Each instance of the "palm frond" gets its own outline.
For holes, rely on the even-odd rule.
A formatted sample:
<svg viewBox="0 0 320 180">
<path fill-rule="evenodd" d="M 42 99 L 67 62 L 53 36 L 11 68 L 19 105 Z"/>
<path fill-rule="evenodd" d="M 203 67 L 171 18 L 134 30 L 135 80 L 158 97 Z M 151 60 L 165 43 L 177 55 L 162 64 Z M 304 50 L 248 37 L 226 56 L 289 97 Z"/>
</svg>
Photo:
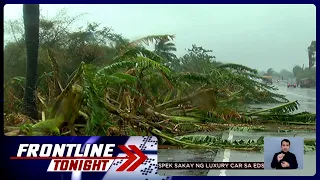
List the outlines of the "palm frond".
<svg viewBox="0 0 320 180">
<path fill-rule="evenodd" d="M 134 60 L 136 57 L 141 56 L 148 58 L 160 63 L 164 62 L 162 57 L 161 57 L 155 53 L 143 47 L 132 47 L 134 48 L 130 48 L 123 50 L 125 51 L 120 52 L 119 56 L 115 57 L 115 61 L 117 61 L 121 59 L 132 60 Z"/>
<path fill-rule="evenodd" d="M 299 105 L 298 101 L 292 101 L 294 102 L 285 103 L 287 104 L 282 104 L 282 105 L 271 108 L 258 111 L 249 113 L 246 113 L 246 116 L 251 116 L 267 112 L 274 114 L 287 114 L 294 111 L 298 109 Z"/>
<path fill-rule="evenodd" d="M 137 81 L 137 78 L 134 76 L 124 73 L 121 73 L 120 72 L 112 74 L 112 76 L 117 77 L 121 79 L 126 80 L 124 81 L 130 84 L 133 83 Z"/>
<path fill-rule="evenodd" d="M 170 69 L 159 63 L 151 59 L 145 57 L 139 56 L 133 60 L 138 63 L 137 66 L 143 68 L 151 68 L 155 70 L 160 70 L 166 74 L 168 74 L 172 71 Z"/>
<path fill-rule="evenodd" d="M 175 75 L 175 77 L 177 80 L 178 81 L 193 81 L 197 82 L 210 83 L 210 77 L 208 75 L 199 73 L 185 72 L 183 73 L 179 73 Z"/>
<path fill-rule="evenodd" d="M 111 74 L 115 72 L 120 69 L 124 68 L 128 68 L 133 67 L 135 66 L 135 62 L 131 61 L 119 61 L 121 62 L 116 62 L 106 66 L 97 71 L 96 76 L 104 76 L 106 74 Z"/>
<path fill-rule="evenodd" d="M 223 64 L 218 66 L 217 68 L 226 69 L 226 68 L 239 71 L 247 71 L 251 73 L 257 74 L 257 70 L 255 69 L 253 69 L 243 65 L 231 63 L 226 63 L 228 64 Z"/>
<path fill-rule="evenodd" d="M 151 43 L 156 43 L 162 40 L 168 40 L 166 41 L 173 40 L 175 37 L 175 35 L 150 35 L 152 36 L 148 36 L 132 41 L 133 42 L 129 43 L 129 47 L 135 46 L 139 45 L 143 43 L 147 45 L 149 45 Z"/>
</svg>

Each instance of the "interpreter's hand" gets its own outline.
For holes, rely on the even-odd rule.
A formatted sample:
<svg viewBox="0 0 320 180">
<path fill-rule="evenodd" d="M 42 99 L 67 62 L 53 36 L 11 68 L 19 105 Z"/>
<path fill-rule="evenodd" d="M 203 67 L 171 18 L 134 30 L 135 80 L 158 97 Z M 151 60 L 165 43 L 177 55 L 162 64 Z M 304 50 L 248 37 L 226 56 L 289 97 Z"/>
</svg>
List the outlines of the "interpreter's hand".
<svg viewBox="0 0 320 180">
<path fill-rule="evenodd" d="M 283 159 L 283 158 L 285 154 L 282 153 L 278 155 L 277 158 L 278 162 Z"/>
<path fill-rule="evenodd" d="M 290 167 L 289 163 L 285 161 L 284 160 L 281 164 L 281 165 L 283 168 L 288 167 Z"/>
</svg>

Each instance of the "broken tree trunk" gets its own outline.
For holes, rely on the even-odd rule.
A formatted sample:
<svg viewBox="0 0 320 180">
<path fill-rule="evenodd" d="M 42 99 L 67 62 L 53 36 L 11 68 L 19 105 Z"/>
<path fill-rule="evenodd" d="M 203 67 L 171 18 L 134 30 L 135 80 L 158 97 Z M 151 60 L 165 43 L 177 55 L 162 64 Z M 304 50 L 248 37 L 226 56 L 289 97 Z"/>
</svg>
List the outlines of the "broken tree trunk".
<svg viewBox="0 0 320 180">
<path fill-rule="evenodd" d="M 48 133 L 55 133 L 55 135 L 60 134 L 60 130 L 65 122 L 68 124 L 68 128 L 71 133 L 71 135 L 75 136 L 74 127 L 73 127 L 75 119 L 79 116 L 79 112 L 81 104 L 83 99 L 82 92 L 82 87 L 76 84 L 75 84 L 79 79 L 83 72 L 84 63 L 82 63 L 74 77 L 71 80 L 66 87 L 58 97 L 56 102 L 53 107 L 48 120 L 40 122 L 32 126 L 32 134 L 30 135 L 34 135 L 39 133 L 45 135 Z"/>
</svg>

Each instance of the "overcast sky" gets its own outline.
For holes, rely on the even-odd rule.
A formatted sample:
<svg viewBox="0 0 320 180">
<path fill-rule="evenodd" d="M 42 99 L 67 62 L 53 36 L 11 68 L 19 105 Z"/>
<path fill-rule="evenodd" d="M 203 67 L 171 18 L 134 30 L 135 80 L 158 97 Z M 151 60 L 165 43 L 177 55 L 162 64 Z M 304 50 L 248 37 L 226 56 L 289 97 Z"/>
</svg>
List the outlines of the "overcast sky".
<svg viewBox="0 0 320 180">
<path fill-rule="evenodd" d="M 114 31 L 123 35 L 128 38 L 133 39 L 149 35 L 172 34 L 176 35 L 175 43 L 178 50 L 177 54 L 182 55 L 188 47 L 194 44 L 212 50 L 218 61 L 243 64 L 261 70 L 266 70 L 270 67 L 278 71 L 282 69 L 292 70 L 294 65 L 308 64 L 308 58 L 306 50 L 311 41 L 316 39 L 316 9 L 314 5 L 88 5 L 47 5 L 40 5 L 42 10 L 42 14 L 49 17 L 53 16 L 63 8 L 67 8 L 70 16 L 77 15 L 84 13 L 88 13 L 76 25 L 86 25 L 88 21 L 101 23 L 104 26 L 112 27 Z M 22 5 L 6 5 L 4 9 L 4 20 L 22 18 Z"/>
</svg>

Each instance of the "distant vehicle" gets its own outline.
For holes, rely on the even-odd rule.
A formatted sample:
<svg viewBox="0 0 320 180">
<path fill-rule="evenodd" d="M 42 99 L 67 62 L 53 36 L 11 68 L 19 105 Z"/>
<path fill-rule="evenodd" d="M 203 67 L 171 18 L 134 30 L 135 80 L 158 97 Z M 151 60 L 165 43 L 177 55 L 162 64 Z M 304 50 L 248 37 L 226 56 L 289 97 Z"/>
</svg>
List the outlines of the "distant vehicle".
<svg viewBox="0 0 320 180">
<path fill-rule="evenodd" d="M 273 84 L 272 80 L 272 76 L 262 76 L 262 78 L 263 82 L 267 84 L 271 84 L 272 85 Z"/>
<path fill-rule="evenodd" d="M 297 86 L 295 82 L 288 82 L 287 87 L 287 88 L 292 87 L 296 88 Z"/>
<path fill-rule="evenodd" d="M 310 88 L 314 86 L 315 86 L 315 81 L 313 79 L 307 78 L 303 78 L 305 79 L 301 79 L 299 83 L 301 88 Z"/>
</svg>

